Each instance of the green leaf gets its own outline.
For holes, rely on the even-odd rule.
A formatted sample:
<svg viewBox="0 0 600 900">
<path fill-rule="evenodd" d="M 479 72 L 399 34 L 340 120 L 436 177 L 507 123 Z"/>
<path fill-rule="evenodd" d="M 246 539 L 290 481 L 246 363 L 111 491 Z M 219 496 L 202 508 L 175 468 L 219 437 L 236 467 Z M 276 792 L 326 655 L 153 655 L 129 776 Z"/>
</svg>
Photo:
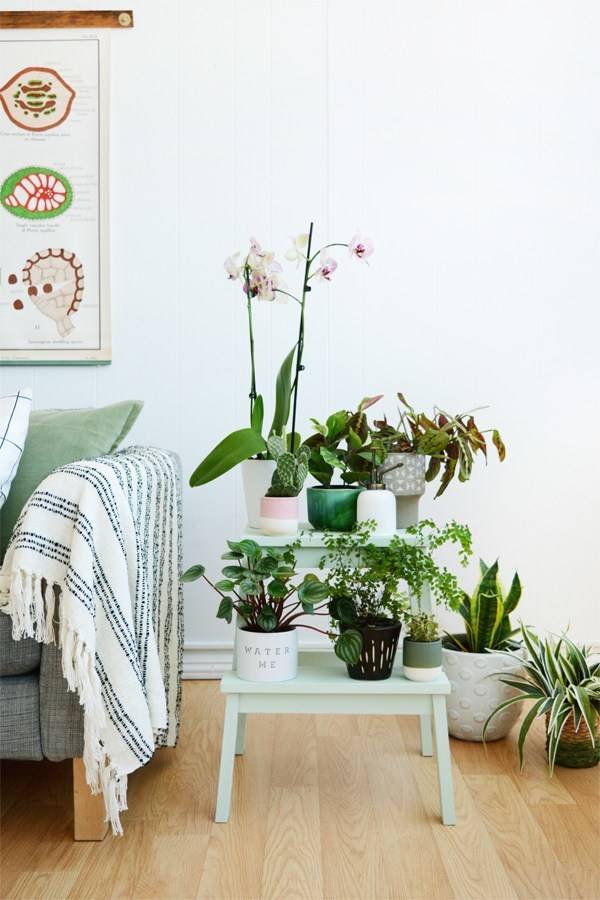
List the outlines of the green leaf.
<svg viewBox="0 0 600 900">
<path fill-rule="evenodd" d="M 274 578 L 269 584 L 267 588 L 269 595 L 277 599 L 281 599 L 285 597 L 289 591 L 288 586 L 282 581 L 276 578 Z"/>
<path fill-rule="evenodd" d="M 205 484 L 219 477 L 240 463 L 266 450 L 266 444 L 261 435 L 251 428 L 245 428 L 232 433 L 219 443 L 197 467 L 190 478 L 190 486 L 195 487 Z"/>
<path fill-rule="evenodd" d="M 244 577 L 248 570 L 238 566 L 226 566 L 222 569 L 222 573 L 224 577 L 232 580 L 237 583 Z"/>
<path fill-rule="evenodd" d="M 361 633 L 353 629 L 350 629 L 341 633 L 337 639 L 335 645 L 335 654 L 344 662 L 351 665 L 356 664 L 360 658 L 363 646 L 363 639 Z"/>
<path fill-rule="evenodd" d="M 497 560 L 486 572 L 479 583 L 471 602 L 471 623 L 475 643 L 473 648 L 474 652 L 484 652 L 486 648 L 492 647 L 495 634 L 502 620 L 504 610 L 502 601 L 499 595 L 497 578 L 498 570 Z"/>
<path fill-rule="evenodd" d="M 335 452 L 326 447 L 321 447 L 320 452 L 321 456 L 325 463 L 334 468 L 345 469 L 347 464 L 337 456 Z"/>
<path fill-rule="evenodd" d="M 285 428 L 288 422 L 290 411 L 292 380 L 292 370 L 294 358 L 296 351 L 296 344 L 285 358 L 278 373 L 276 381 L 276 393 L 275 410 L 273 420 L 269 434 L 281 434 Z"/>
<path fill-rule="evenodd" d="M 266 575 L 270 575 L 274 572 L 278 565 L 278 561 L 274 558 L 269 556 L 265 556 L 257 561 L 255 564 L 254 569 L 257 574 Z"/>
<path fill-rule="evenodd" d="M 293 443 L 294 451 L 298 450 L 302 443 L 301 437 L 300 433 L 296 431 L 292 434 L 291 432 L 286 435 L 286 444 L 287 450 L 291 452 L 292 448 L 292 441 Z"/>
<path fill-rule="evenodd" d="M 229 579 L 224 579 L 215 583 L 215 588 L 220 591 L 225 592 L 233 591 L 235 587 L 235 583 Z"/>
<path fill-rule="evenodd" d="M 191 567 L 187 570 L 181 575 L 180 581 L 185 583 L 190 582 L 196 581 L 204 575 L 205 571 L 205 567 L 200 564 Z"/>
<path fill-rule="evenodd" d="M 240 552 L 236 551 L 230 551 L 221 555 L 221 559 L 226 560 L 240 560 L 243 558 L 244 554 Z"/>
<path fill-rule="evenodd" d="M 482 578 L 486 573 L 489 567 L 487 565 L 480 557 L 479 561 L 479 565 Z"/>
<path fill-rule="evenodd" d="M 217 613 L 217 617 L 224 619 L 229 623 L 231 623 L 232 619 L 233 602 L 231 597 L 224 597 L 221 601 L 219 605 Z"/>
<path fill-rule="evenodd" d="M 592 746 L 595 747 L 595 718 L 597 714 L 591 704 L 590 699 L 585 689 L 580 685 L 573 685 L 573 695 L 580 708 L 591 738 Z"/>
<path fill-rule="evenodd" d="M 439 473 L 441 466 L 441 462 L 439 458 L 435 457 L 430 457 L 428 466 L 425 477 L 426 482 L 430 483 L 432 481 L 436 478 Z"/>
<path fill-rule="evenodd" d="M 260 547 L 258 543 L 250 539 L 245 539 L 239 542 L 239 548 L 244 555 L 250 558 L 254 558 L 256 556 L 260 554 Z"/>
<path fill-rule="evenodd" d="M 531 727 L 536 718 L 545 698 L 540 698 L 533 706 L 524 718 L 520 728 L 518 739 L 518 747 L 520 768 L 522 771 L 524 764 L 524 742 Z"/>
<path fill-rule="evenodd" d="M 325 600 L 329 595 L 329 589 L 327 585 L 317 580 L 312 579 L 308 580 L 305 579 L 298 589 L 298 596 L 301 601 L 313 604 Z"/>
<path fill-rule="evenodd" d="M 515 573 L 511 585 L 509 592 L 504 602 L 504 613 L 506 617 L 514 610 L 518 604 L 522 593 L 522 589 L 518 573 Z"/>
<path fill-rule="evenodd" d="M 260 593 L 260 589 L 257 581 L 255 578 L 246 576 L 239 583 L 239 587 L 242 592 L 246 595 L 254 596 Z"/>
<path fill-rule="evenodd" d="M 330 443 L 341 437 L 346 427 L 348 419 L 348 413 L 344 410 L 340 410 L 329 416 L 326 422 L 326 429 L 324 435 Z"/>
<path fill-rule="evenodd" d="M 258 395 L 255 400 L 253 406 L 251 418 L 251 428 L 260 435 L 262 435 L 262 431 L 264 418 L 264 404 L 262 395 Z"/>
<path fill-rule="evenodd" d="M 271 632 L 277 627 L 277 618 L 273 609 L 269 606 L 265 606 L 258 615 L 257 620 L 258 626 L 265 632 Z"/>
<path fill-rule="evenodd" d="M 526 698 L 522 696 L 517 697 L 512 697 L 502 702 L 488 717 L 484 724 L 482 736 L 484 744 L 485 741 L 487 730 L 493 719 L 497 715 L 505 709 L 517 702 L 522 702 Z"/>
<path fill-rule="evenodd" d="M 494 430 L 492 436 L 492 441 L 497 450 L 498 456 L 500 461 L 504 461 L 506 454 L 506 449 L 499 432 L 496 430 Z"/>
<path fill-rule="evenodd" d="M 241 553 L 240 546 L 239 542 L 235 541 L 227 540 L 227 544 L 231 551 Z"/>
<path fill-rule="evenodd" d="M 358 620 L 358 616 L 355 603 L 350 597 L 341 597 L 336 600 L 335 605 L 335 613 L 340 622 L 345 625 L 354 625 Z"/>
</svg>

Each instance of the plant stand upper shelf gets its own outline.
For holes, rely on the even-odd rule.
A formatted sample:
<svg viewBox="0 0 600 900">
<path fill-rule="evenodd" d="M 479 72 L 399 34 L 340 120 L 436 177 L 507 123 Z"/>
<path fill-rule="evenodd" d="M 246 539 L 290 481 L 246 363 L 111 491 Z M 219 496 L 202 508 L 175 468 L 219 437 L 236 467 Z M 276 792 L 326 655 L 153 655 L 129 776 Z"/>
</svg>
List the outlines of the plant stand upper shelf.
<svg viewBox="0 0 600 900">
<path fill-rule="evenodd" d="M 433 756 L 431 724 L 433 718 L 442 822 L 446 825 L 456 824 L 445 698 L 450 692 L 450 684 L 444 673 L 435 681 L 424 683 L 411 682 L 403 677 L 401 663 L 397 663 L 390 678 L 382 681 L 359 681 L 348 678 L 344 664 L 331 652 L 313 651 L 300 653 L 298 675 L 291 681 L 268 684 L 243 681 L 233 670 L 225 674 L 221 681 L 221 691 L 227 695 L 215 820 L 227 823 L 229 817 L 235 756 L 244 753 L 246 718 L 247 713 L 280 713 L 384 715 L 419 715 L 420 721 L 422 756 Z M 298 567 L 311 568 L 317 566 L 325 551 L 322 533 L 313 531 L 307 526 L 296 537 L 264 536 L 250 530 L 242 536 L 265 546 L 281 548 L 298 540 L 300 545 L 295 551 Z M 431 607 L 430 595 L 427 589 L 420 599 L 420 608 L 429 612 Z M 392 536 L 373 536 L 373 544 L 386 545 Z M 412 538 L 403 532 L 396 532 L 407 540 Z"/>
</svg>

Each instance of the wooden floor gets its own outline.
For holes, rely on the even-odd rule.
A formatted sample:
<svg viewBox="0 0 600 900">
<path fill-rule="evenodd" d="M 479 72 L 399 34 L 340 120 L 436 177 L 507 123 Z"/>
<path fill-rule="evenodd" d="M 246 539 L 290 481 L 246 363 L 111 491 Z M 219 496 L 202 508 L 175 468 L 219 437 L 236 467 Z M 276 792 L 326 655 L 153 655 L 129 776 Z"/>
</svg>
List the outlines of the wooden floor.
<svg viewBox="0 0 600 900">
<path fill-rule="evenodd" d="M 246 756 L 237 759 L 230 824 L 214 825 L 213 818 L 223 704 L 216 682 L 185 682 L 182 735 L 178 749 L 159 751 L 151 764 L 130 778 L 129 811 L 123 815 L 124 838 L 107 837 L 102 844 L 74 844 L 72 838 L 70 763 L 6 763 L 2 769 L 1 898 L 212 898 L 218 900 L 325 898 L 456 900 L 508 900 L 512 898 L 600 898 L 600 770 L 559 770 L 551 780 L 546 773 L 541 732 L 531 742 L 526 775 L 517 773 L 515 737 L 490 745 L 487 754 L 480 745 L 452 741 L 458 826 L 444 828 L 439 821 L 435 763 L 419 756 L 416 718 L 266 716 L 249 718 Z"/>
</svg>

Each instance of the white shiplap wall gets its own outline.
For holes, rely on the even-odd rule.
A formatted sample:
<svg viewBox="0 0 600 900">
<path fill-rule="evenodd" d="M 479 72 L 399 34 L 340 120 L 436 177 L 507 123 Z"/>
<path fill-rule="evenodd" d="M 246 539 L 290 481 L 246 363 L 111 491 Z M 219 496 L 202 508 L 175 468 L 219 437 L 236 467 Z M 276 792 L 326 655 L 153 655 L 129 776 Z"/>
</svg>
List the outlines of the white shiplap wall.
<svg viewBox="0 0 600 900">
<path fill-rule="evenodd" d="M 598 508 L 598 314 L 600 210 L 600 57 L 597 53 L 600 9 L 594 0 L 481 2 L 318 0 L 222 0 L 210 2 L 144 0 L 135 7 L 135 30 L 115 35 L 112 44 L 112 283 L 114 363 L 109 368 L 0 370 L 1 389 L 32 381 L 37 407 L 98 405 L 131 396 L 147 403 L 131 439 L 176 448 L 188 474 L 217 438 L 245 422 L 247 365 L 244 309 L 240 297 L 225 281 L 221 261 L 252 234 L 277 251 L 313 217 L 320 239 L 345 240 L 359 227 L 374 236 L 378 250 L 369 269 L 343 261 L 330 288 L 313 291 L 308 314 L 306 365 L 301 401 L 302 423 L 376 392 L 403 390 L 416 404 L 460 407 L 490 403 L 488 422 L 501 425 L 510 455 L 503 466 L 478 467 L 469 485 L 452 487 L 440 501 L 425 500 L 422 513 L 469 522 L 478 551 L 489 560 L 500 554 L 506 574 L 518 566 L 526 587 L 522 616 L 541 627 L 559 629 L 570 622 L 576 637 L 598 637 Z M 186 564 L 202 560 L 215 567 L 225 538 L 234 536 L 245 519 L 238 473 L 185 495 Z M 232 632 L 214 618 L 212 597 L 197 585 L 186 588 L 190 671 L 208 672 L 222 667 Z M 256 310 L 261 389 L 271 402 L 275 367 L 293 343 L 297 324 L 293 306 L 265 305 Z M 12 2 L 12 8 L 53 8 L 55 2 Z"/>
</svg>

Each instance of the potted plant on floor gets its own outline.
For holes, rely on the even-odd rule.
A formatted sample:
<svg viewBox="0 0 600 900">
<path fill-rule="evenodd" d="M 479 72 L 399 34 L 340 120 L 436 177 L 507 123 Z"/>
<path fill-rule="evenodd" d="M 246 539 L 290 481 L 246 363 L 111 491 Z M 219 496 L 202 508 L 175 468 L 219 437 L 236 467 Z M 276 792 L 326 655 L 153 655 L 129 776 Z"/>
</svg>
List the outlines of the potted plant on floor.
<svg viewBox="0 0 600 900">
<path fill-rule="evenodd" d="M 551 637 L 541 639 L 525 626 L 521 626 L 521 633 L 528 656 L 522 661 L 522 675 L 500 675 L 501 679 L 517 692 L 515 696 L 503 701 L 490 715 L 484 725 L 484 741 L 495 718 L 509 708 L 525 701 L 533 704 L 522 722 L 518 740 L 520 767 L 524 766 L 524 747 L 527 736 L 536 718 L 545 718 L 549 770 L 552 774 L 555 765 L 573 768 L 587 768 L 597 765 L 600 760 L 600 661 L 592 662 L 592 651 L 587 646 L 578 646 L 564 634 L 556 641 Z"/>
<path fill-rule="evenodd" d="M 425 491 L 426 482 L 434 481 L 443 467 L 441 480 L 435 498 L 441 496 L 456 474 L 461 482 L 467 481 L 470 477 L 475 455 L 479 452 L 487 459 L 486 431 L 480 430 L 473 417 L 474 410 L 453 416 L 435 406 L 432 415 L 416 412 L 401 393 L 397 393 L 401 406 L 398 411 L 399 421 L 396 427 L 390 425 L 385 417 L 374 423 L 373 436 L 386 447 L 387 455 L 381 467 L 381 476 L 384 482 L 397 498 L 397 528 L 404 528 L 417 522 L 419 500 Z M 492 433 L 492 441 L 497 450 L 500 461 L 504 460 L 506 454 L 505 447 L 498 431 L 489 429 Z"/>
<path fill-rule="evenodd" d="M 345 247 L 351 258 L 366 263 L 373 252 L 372 242 L 367 238 L 357 234 L 348 242 L 329 243 L 315 251 L 313 247 L 313 222 L 307 233 L 299 235 L 285 255 L 287 260 L 303 266 L 302 290 L 299 297 L 289 291 L 282 277 L 282 267 L 272 252 L 264 250 L 255 239 L 251 237 L 249 251 L 241 261 L 239 252 L 225 260 L 225 269 L 229 280 L 239 283 L 247 306 L 250 361 L 250 426 L 235 431 L 222 440 L 197 467 L 190 478 L 190 486 L 196 487 L 214 480 L 241 463 L 249 525 L 255 528 L 260 527 L 260 500 L 270 484 L 275 466 L 268 453 L 267 440 L 271 434 L 281 434 L 292 414 L 292 427 L 289 439 L 292 452 L 302 441 L 296 430 L 297 408 L 300 377 L 305 368 L 303 363 L 306 303 L 315 282 L 329 283 L 338 265 L 329 252 L 332 247 Z M 299 307 L 298 337 L 295 345 L 285 358 L 277 375 L 275 414 L 267 437 L 263 436 L 264 404 L 257 390 L 252 302 L 282 300 L 292 299 Z"/>
<path fill-rule="evenodd" d="M 308 463 L 309 451 L 303 444 L 295 451 L 286 450 L 286 436 L 272 435 L 268 442 L 268 449 L 276 464 L 271 484 L 265 495 L 261 500 L 261 532 L 267 535 L 295 535 L 298 530 L 299 506 L 298 498 L 308 474 Z"/>
<path fill-rule="evenodd" d="M 329 606 L 332 622 L 331 634 L 337 656 L 346 663 L 350 677 L 368 680 L 381 680 L 389 677 L 392 670 L 403 618 L 408 608 L 410 596 L 420 597 L 425 585 L 429 585 L 434 600 L 456 607 L 460 600 L 460 590 L 456 577 L 433 559 L 435 551 L 446 544 L 457 546 L 460 563 L 465 565 L 471 550 L 471 535 L 467 528 L 454 522 L 440 529 L 427 519 L 412 529 L 409 540 L 396 535 L 387 545 L 378 546 L 371 542 L 372 529 L 369 523 L 360 523 L 351 534 L 327 534 L 325 540 L 327 550 L 320 567 L 329 569 L 325 579 L 331 598 Z"/>
<path fill-rule="evenodd" d="M 447 702 L 448 725 L 451 736 L 465 740 L 482 741 L 484 724 L 491 708 L 497 707 L 505 700 L 516 695 L 514 688 L 504 682 L 498 675 L 500 671 L 509 676 L 520 673 L 523 655 L 520 643 L 514 640 L 515 631 L 512 627 L 509 618 L 518 605 L 522 591 L 518 574 L 514 575 L 508 594 L 504 592 L 499 577 L 497 560 L 490 568 L 480 560 L 481 578 L 471 597 L 464 593 L 459 609 L 464 625 L 464 633 L 446 634 L 443 643 L 443 663 L 445 672 L 452 685 L 452 693 Z M 515 705 L 505 709 L 488 729 L 488 740 L 495 740 L 505 737 L 516 723 L 519 711 Z"/>
<path fill-rule="evenodd" d="M 371 448 L 369 428 L 365 411 L 379 400 L 380 396 L 363 398 L 356 412 L 340 410 L 330 415 L 324 424 L 312 419 L 316 432 L 303 443 L 309 450 L 309 472 L 320 484 L 307 489 L 308 520 L 314 529 L 325 531 L 350 531 L 356 523 L 356 516 L 358 495 L 370 478 L 372 450 L 377 454 L 377 463 L 383 459 L 382 449 L 378 446 Z M 336 476 L 340 476 L 341 484 L 331 483 Z"/>
<path fill-rule="evenodd" d="M 433 681 L 442 674 L 442 644 L 439 634 L 439 627 L 434 615 L 424 612 L 419 613 L 406 615 L 406 624 L 408 633 L 403 642 L 403 674 L 409 680 L 419 682 L 426 682 Z"/>
<path fill-rule="evenodd" d="M 223 578 L 215 583 L 208 578 L 204 565 L 194 565 L 184 573 L 181 580 L 188 583 L 203 578 L 220 597 L 217 617 L 231 623 L 234 610 L 240 619 L 235 648 L 237 673 L 243 680 L 263 682 L 278 682 L 293 679 L 297 672 L 298 645 L 296 627 L 301 626 L 326 634 L 324 630 L 297 621 L 304 615 L 328 616 L 327 601 L 329 594 L 328 586 L 313 573 L 306 574 L 302 581 L 297 581 L 296 560 L 293 549 L 289 547 L 282 551 L 272 548 L 263 548 L 249 538 L 238 542 L 228 541 L 228 551 L 221 557 L 228 562 L 222 570 Z"/>
</svg>

